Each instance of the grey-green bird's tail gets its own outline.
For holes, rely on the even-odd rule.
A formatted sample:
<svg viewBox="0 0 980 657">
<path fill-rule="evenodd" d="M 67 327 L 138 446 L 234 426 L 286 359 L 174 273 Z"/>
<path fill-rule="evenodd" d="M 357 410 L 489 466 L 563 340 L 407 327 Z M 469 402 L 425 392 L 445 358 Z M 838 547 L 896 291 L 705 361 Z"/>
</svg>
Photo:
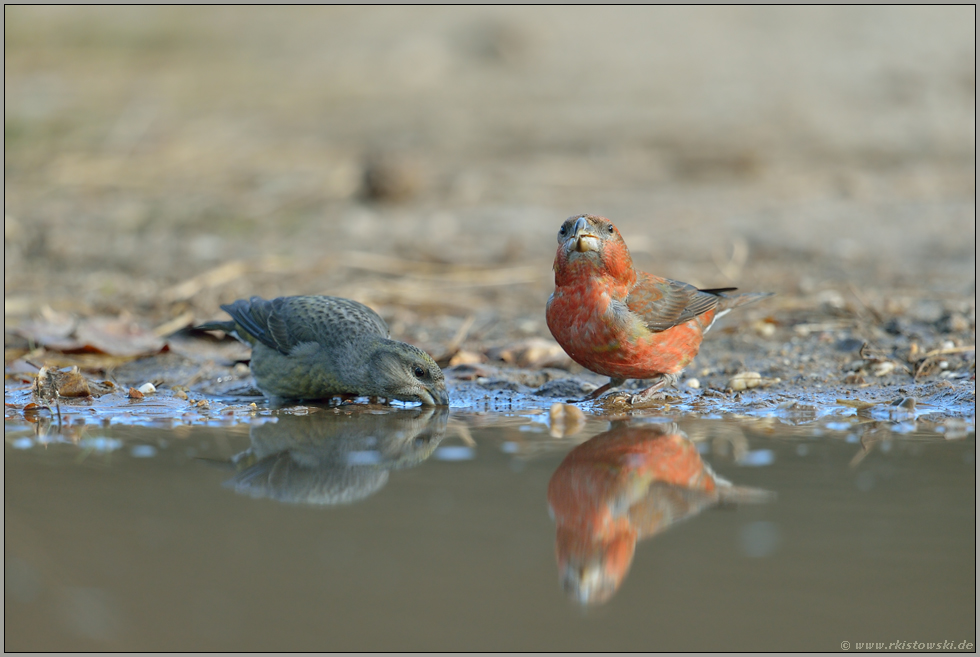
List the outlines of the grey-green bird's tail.
<svg viewBox="0 0 980 657">
<path fill-rule="evenodd" d="M 195 330 L 205 331 L 220 330 L 230 334 L 235 331 L 237 327 L 235 321 L 210 321 L 212 322 L 207 322 L 194 327 Z"/>
<path fill-rule="evenodd" d="M 207 322 L 196 327 L 197 330 L 220 330 L 233 336 L 240 341 L 252 345 L 259 341 L 264 342 L 265 333 L 260 322 L 267 320 L 270 310 L 265 306 L 272 306 L 271 302 L 266 301 L 258 297 L 254 297 L 249 300 L 238 300 L 230 304 L 220 305 L 222 309 L 234 318 L 228 321 L 215 321 Z M 260 316 L 256 318 L 252 313 L 257 310 Z"/>
</svg>

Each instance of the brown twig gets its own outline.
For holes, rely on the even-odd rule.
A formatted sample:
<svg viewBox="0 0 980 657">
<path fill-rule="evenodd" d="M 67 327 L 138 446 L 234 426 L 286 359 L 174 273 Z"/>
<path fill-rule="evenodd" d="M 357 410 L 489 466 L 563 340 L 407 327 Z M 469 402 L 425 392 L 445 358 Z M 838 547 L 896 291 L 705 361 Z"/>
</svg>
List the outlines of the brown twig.
<svg viewBox="0 0 980 657">
<path fill-rule="evenodd" d="M 193 312 L 187 311 L 177 317 L 166 322 L 158 326 L 152 330 L 153 335 L 161 338 L 172 334 L 193 324 L 194 320 L 194 316 Z"/>
<path fill-rule="evenodd" d="M 238 260 L 225 263 L 215 268 L 186 280 L 181 283 L 163 291 L 161 295 L 164 301 L 170 302 L 183 301 L 191 298 L 204 289 L 225 284 L 242 276 L 248 271 L 248 265 L 243 261 Z"/>
<path fill-rule="evenodd" d="M 937 349 L 926 353 L 918 362 L 915 367 L 915 371 L 913 375 L 913 379 L 917 379 L 919 375 L 923 372 L 927 364 L 928 364 L 937 357 L 949 354 L 963 353 L 975 351 L 975 345 L 967 346 Z"/>
</svg>

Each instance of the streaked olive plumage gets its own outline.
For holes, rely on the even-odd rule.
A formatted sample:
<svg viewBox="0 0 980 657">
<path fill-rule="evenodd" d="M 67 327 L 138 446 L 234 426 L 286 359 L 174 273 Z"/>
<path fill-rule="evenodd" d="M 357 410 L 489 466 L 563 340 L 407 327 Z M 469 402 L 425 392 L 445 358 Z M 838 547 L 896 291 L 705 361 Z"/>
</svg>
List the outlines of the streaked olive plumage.
<svg viewBox="0 0 980 657">
<path fill-rule="evenodd" d="M 207 330 L 225 330 L 252 345 L 251 370 L 258 387 L 270 397 L 282 399 L 322 399 L 341 394 L 374 396 L 405 401 L 419 401 L 427 405 L 448 405 L 448 396 L 442 371 L 428 354 L 414 346 L 388 339 L 388 329 L 383 319 L 367 306 L 352 300 L 328 296 L 296 296 L 276 298 L 270 301 L 255 297 L 221 306 L 234 320 L 226 322 L 210 322 L 197 328 Z"/>
</svg>

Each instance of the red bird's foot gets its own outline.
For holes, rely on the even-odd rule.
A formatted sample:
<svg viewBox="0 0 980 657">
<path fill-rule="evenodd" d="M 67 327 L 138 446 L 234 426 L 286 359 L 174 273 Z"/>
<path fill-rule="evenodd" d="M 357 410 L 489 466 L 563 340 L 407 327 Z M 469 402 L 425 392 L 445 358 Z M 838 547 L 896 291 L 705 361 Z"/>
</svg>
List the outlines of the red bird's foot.
<svg viewBox="0 0 980 657">
<path fill-rule="evenodd" d="M 629 403 L 633 405 L 656 399 L 664 399 L 666 395 L 664 389 L 675 384 L 677 380 L 677 375 L 669 374 L 661 374 L 654 384 L 629 398 Z"/>
<path fill-rule="evenodd" d="M 598 388 L 582 399 L 576 400 L 567 400 L 567 403 L 578 403 L 590 401 L 593 401 L 612 388 L 622 385 L 625 381 L 625 379 L 621 379 L 611 378 L 609 382 Z"/>
</svg>

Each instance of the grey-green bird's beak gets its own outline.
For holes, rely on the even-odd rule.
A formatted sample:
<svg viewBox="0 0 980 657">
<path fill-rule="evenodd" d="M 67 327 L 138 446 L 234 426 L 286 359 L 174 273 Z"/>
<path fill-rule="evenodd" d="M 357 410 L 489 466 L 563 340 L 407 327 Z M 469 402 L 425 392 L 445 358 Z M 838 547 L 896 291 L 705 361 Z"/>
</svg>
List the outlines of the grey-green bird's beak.
<svg viewBox="0 0 980 657">
<path fill-rule="evenodd" d="M 423 388 L 423 396 L 421 399 L 423 405 L 440 406 L 449 406 L 449 397 L 448 392 L 444 384 L 438 384 L 430 388 Z"/>
</svg>

